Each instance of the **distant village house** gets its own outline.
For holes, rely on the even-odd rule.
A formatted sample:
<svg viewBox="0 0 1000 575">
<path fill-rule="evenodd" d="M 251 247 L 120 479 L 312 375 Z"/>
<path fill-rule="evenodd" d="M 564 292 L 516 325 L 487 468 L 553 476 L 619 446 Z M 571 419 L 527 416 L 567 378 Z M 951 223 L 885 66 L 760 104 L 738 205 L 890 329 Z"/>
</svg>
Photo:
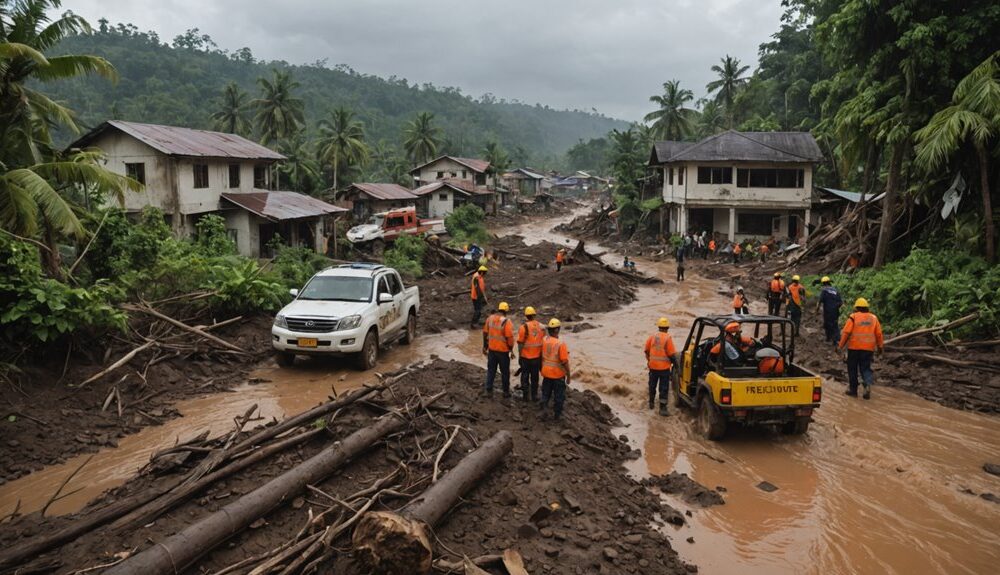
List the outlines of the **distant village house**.
<svg viewBox="0 0 1000 575">
<path fill-rule="evenodd" d="M 337 203 L 342 207 L 350 210 L 355 221 L 360 222 L 367 220 L 370 215 L 397 208 L 410 207 L 415 207 L 417 202 L 418 198 L 412 191 L 400 185 L 391 183 L 354 183 L 341 193 Z"/>
<path fill-rule="evenodd" d="M 413 194 L 419 198 L 417 206 L 418 212 L 426 217 L 435 218 L 441 218 L 445 217 L 464 204 L 471 203 L 477 205 L 485 211 L 493 210 L 494 195 L 492 192 L 469 185 L 467 181 L 457 180 L 445 180 L 427 184 L 413 190 Z"/>
<path fill-rule="evenodd" d="M 497 202 L 503 205 L 509 204 L 509 194 L 498 188 L 496 178 L 490 171 L 490 162 L 483 160 L 457 157 L 444 155 L 417 167 L 410 172 L 419 186 L 413 193 L 423 199 L 420 211 L 428 217 L 443 217 L 464 203 L 471 202 L 481 206 L 486 211 L 496 211 Z M 444 189 L 429 186 L 442 182 L 449 184 Z M 433 190 L 438 193 L 433 197 L 429 195 Z"/>
</svg>

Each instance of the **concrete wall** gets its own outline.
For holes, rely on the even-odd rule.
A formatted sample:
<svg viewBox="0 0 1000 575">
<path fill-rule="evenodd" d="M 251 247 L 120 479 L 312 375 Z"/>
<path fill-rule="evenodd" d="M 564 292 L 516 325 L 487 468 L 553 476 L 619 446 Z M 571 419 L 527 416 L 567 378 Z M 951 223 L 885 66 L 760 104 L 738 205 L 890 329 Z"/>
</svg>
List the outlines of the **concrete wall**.
<svg viewBox="0 0 1000 575">
<path fill-rule="evenodd" d="M 663 166 L 663 198 L 665 202 L 696 204 L 704 206 L 742 204 L 804 209 L 809 207 L 811 201 L 812 179 L 812 164 L 719 163 L 702 162 Z M 737 187 L 737 168 L 784 168 L 804 170 L 804 184 L 802 188 L 775 188 Z M 732 184 L 697 184 L 698 166 L 707 167 L 726 167 L 732 170 Z M 673 186 L 670 182 L 669 170 L 672 166 L 674 170 Z M 682 169 L 684 173 L 683 184 L 679 184 L 678 174 Z"/>
<path fill-rule="evenodd" d="M 428 183 L 436 181 L 440 179 L 460 179 L 474 181 L 475 177 L 475 172 L 471 169 L 465 166 L 447 158 L 443 158 L 438 161 L 423 167 L 418 174 L 419 181 Z M 492 187 L 494 178 L 491 176 L 487 176 L 487 185 Z M 438 172 L 444 173 L 440 178 Z"/>
<path fill-rule="evenodd" d="M 450 189 L 444 188 L 427 194 L 427 212 L 429 218 L 442 218 L 451 213 L 454 209 L 454 192 Z M 441 197 L 447 198 L 442 201 Z"/>
<path fill-rule="evenodd" d="M 256 221 L 254 221 L 257 217 L 242 209 L 227 209 L 222 213 L 226 220 L 226 226 L 227 230 L 234 230 L 236 234 L 236 239 L 237 251 L 242 255 L 256 257 L 259 251 L 259 244 L 257 233 L 259 228 Z"/>
<path fill-rule="evenodd" d="M 172 160 L 158 151 L 134 138 L 115 130 L 108 130 L 92 144 L 105 152 L 107 160 L 106 169 L 121 175 L 126 175 L 126 163 L 141 163 L 145 165 L 145 190 L 138 193 L 126 193 L 124 208 L 130 211 L 137 211 L 147 206 L 156 207 L 169 214 L 175 213 L 177 202 L 173 192 L 172 181 Z"/>
</svg>

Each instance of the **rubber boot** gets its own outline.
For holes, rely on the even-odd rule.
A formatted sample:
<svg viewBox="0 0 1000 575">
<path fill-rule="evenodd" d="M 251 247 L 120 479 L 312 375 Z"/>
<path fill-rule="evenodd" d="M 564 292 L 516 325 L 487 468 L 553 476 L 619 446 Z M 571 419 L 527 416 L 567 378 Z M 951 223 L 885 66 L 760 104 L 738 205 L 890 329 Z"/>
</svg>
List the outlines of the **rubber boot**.
<svg viewBox="0 0 1000 575">
<path fill-rule="evenodd" d="M 858 394 L 856 390 L 853 390 L 849 389 L 844 393 L 847 395 L 853 397 L 857 397 Z"/>
<path fill-rule="evenodd" d="M 863 399 L 868 400 L 871 398 L 871 386 L 869 385 L 864 385 Z"/>
<path fill-rule="evenodd" d="M 669 415 L 668 411 L 668 407 L 666 402 L 663 402 L 659 404 L 659 415 L 664 416 L 665 416 Z"/>
<path fill-rule="evenodd" d="M 654 399 L 651 397 L 648 401 L 648 409 L 654 409 Z"/>
</svg>

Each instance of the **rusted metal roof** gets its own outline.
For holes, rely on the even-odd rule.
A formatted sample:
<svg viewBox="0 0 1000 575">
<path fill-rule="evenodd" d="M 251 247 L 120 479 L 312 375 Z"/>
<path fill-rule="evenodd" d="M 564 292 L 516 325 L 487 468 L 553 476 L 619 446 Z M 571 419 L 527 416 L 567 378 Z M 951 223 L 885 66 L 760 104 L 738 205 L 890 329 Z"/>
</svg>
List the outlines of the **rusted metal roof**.
<svg viewBox="0 0 1000 575">
<path fill-rule="evenodd" d="M 483 188 L 477 188 L 470 180 L 452 179 L 447 179 L 430 183 L 420 187 L 411 192 L 416 196 L 423 196 L 429 194 L 446 187 L 451 189 L 456 192 L 466 196 L 479 195 L 489 195 L 494 192 Z"/>
<path fill-rule="evenodd" d="M 660 163 L 684 161 L 744 161 L 784 163 L 807 163 L 818 162 L 823 159 L 822 153 L 813 136 L 807 132 L 740 132 L 729 130 L 704 139 L 694 145 L 681 142 L 655 142 L 651 163 Z"/>
<path fill-rule="evenodd" d="M 345 208 L 338 207 L 307 195 L 286 191 L 271 191 L 269 192 L 223 193 L 222 198 L 261 217 L 273 221 L 281 221 L 315 217 L 329 214 L 347 212 Z"/>
<path fill-rule="evenodd" d="M 400 185 L 391 183 L 355 183 L 350 186 L 349 190 L 353 188 L 376 199 L 383 200 L 406 200 L 415 199 L 416 197 L 412 191 Z"/>
<path fill-rule="evenodd" d="M 237 135 L 219 132 L 199 130 L 180 127 L 111 120 L 101 124 L 70 145 L 71 148 L 79 148 L 88 146 L 107 130 L 116 129 L 129 135 L 165 154 L 172 156 L 226 158 L 277 161 L 286 157 L 264 146 Z"/>
<path fill-rule="evenodd" d="M 442 160 L 447 159 L 465 166 L 477 173 L 485 173 L 488 169 L 490 165 L 490 162 L 484 160 L 456 157 L 455 156 L 443 155 L 431 161 L 416 167 L 410 173 L 418 172 L 424 168 Z"/>
</svg>

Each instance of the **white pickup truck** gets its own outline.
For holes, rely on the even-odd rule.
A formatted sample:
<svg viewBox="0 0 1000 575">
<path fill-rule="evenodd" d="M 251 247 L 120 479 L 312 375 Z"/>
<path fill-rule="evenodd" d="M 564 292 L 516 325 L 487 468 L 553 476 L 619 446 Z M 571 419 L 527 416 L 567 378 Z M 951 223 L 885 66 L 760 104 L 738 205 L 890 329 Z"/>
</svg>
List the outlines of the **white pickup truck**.
<svg viewBox="0 0 1000 575">
<path fill-rule="evenodd" d="M 405 287 L 397 271 L 379 264 L 353 263 L 329 268 L 314 275 L 301 290 L 290 290 L 295 299 L 278 313 L 272 327 L 272 343 L 279 366 L 286 367 L 293 365 L 296 355 L 356 356 L 359 369 L 368 370 L 376 365 L 380 347 L 397 340 L 409 345 L 415 338 L 419 308 L 419 287 Z"/>
</svg>

